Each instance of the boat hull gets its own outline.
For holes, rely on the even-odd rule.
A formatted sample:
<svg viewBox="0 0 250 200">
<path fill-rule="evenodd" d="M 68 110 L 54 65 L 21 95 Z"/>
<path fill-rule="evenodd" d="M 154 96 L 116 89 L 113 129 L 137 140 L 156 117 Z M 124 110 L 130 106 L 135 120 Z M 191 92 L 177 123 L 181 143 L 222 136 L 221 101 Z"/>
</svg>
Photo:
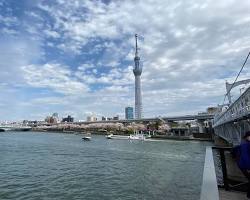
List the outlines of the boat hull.
<svg viewBox="0 0 250 200">
<path fill-rule="evenodd" d="M 82 139 L 85 141 L 90 141 L 91 139 L 91 137 L 83 137 Z"/>
</svg>

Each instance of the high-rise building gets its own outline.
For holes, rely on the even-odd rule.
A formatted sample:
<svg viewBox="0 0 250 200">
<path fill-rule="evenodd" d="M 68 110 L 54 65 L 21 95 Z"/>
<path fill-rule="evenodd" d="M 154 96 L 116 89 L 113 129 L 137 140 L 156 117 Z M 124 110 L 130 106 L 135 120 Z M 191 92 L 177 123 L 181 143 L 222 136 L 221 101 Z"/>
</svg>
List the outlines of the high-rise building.
<svg viewBox="0 0 250 200">
<path fill-rule="evenodd" d="M 138 54 L 137 37 L 138 37 L 136 33 L 135 36 L 135 40 L 136 48 L 134 60 L 135 64 L 133 71 L 135 78 L 135 118 L 137 119 L 141 119 L 142 117 L 142 104 L 141 87 L 141 80 L 142 66 L 140 64 L 140 58 Z"/>
<path fill-rule="evenodd" d="M 133 107 L 126 107 L 125 110 L 125 119 L 133 119 L 134 118 L 133 113 Z"/>
</svg>

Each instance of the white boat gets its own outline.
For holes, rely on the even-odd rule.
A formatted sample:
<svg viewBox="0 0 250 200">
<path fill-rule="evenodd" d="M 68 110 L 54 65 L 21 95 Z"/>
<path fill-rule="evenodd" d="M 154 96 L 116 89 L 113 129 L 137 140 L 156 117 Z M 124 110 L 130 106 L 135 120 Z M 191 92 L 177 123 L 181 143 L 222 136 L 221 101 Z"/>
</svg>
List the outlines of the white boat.
<svg viewBox="0 0 250 200">
<path fill-rule="evenodd" d="M 150 139 L 151 137 L 151 135 L 147 135 L 146 134 L 145 139 Z"/>
<path fill-rule="evenodd" d="M 105 137 L 108 139 L 112 139 L 114 135 L 112 134 L 110 134 Z"/>
<path fill-rule="evenodd" d="M 30 131 L 32 128 L 28 126 L 20 125 L 3 125 L 1 126 L 0 124 L 0 131 Z"/>
<path fill-rule="evenodd" d="M 134 135 L 130 135 L 128 138 L 128 139 L 133 140 L 145 140 L 145 136 L 142 134 L 132 134 Z"/>
<path fill-rule="evenodd" d="M 91 139 L 91 137 L 89 136 L 84 136 L 82 139 L 85 141 L 90 141 Z"/>
</svg>

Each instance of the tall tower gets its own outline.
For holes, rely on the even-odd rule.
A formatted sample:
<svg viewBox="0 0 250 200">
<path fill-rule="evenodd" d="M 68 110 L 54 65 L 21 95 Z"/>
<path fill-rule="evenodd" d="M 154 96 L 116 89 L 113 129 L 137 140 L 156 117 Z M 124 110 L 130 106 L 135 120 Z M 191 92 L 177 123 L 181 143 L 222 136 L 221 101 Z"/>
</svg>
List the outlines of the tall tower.
<svg viewBox="0 0 250 200">
<path fill-rule="evenodd" d="M 136 33 L 135 35 L 135 42 L 136 46 L 135 51 L 135 55 L 134 59 L 135 65 L 133 71 L 135 78 L 135 119 L 141 119 L 142 117 L 142 104 L 141 87 L 141 76 L 140 78 L 142 71 L 142 66 L 140 66 L 140 58 L 138 54 L 137 37 L 138 37 Z"/>
</svg>

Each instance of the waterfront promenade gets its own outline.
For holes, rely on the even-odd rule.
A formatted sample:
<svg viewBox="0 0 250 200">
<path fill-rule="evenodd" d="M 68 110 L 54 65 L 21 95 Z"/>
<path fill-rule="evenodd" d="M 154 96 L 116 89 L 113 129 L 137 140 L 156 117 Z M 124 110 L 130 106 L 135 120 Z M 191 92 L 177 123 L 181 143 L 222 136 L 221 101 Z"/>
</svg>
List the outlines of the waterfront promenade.
<svg viewBox="0 0 250 200">
<path fill-rule="evenodd" d="M 226 191 L 222 189 L 219 189 L 219 199 L 222 200 L 249 200 L 246 196 L 246 194 L 242 192 L 230 191 Z"/>
</svg>

